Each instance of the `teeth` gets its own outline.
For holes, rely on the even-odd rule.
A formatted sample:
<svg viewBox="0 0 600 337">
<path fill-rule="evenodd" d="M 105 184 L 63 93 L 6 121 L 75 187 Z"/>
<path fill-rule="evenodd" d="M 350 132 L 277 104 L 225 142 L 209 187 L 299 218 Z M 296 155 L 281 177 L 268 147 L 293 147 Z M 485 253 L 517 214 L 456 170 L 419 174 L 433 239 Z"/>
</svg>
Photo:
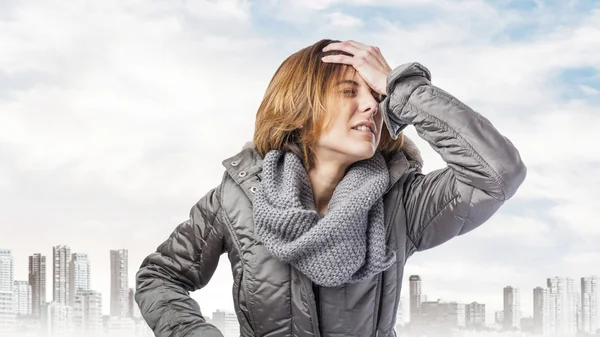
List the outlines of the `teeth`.
<svg viewBox="0 0 600 337">
<path fill-rule="evenodd" d="M 370 131 L 370 128 L 366 126 L 359 126 L 354 128 L 357 130 L 368 131 Z"/>
</svg>

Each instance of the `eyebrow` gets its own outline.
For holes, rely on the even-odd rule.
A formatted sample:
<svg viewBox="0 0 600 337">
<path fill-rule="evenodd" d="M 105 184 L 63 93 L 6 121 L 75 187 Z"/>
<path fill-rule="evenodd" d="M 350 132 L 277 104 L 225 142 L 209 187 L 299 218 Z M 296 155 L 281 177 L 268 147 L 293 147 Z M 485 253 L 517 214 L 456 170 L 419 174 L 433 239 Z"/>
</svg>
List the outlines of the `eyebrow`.
<svg viewBox="0 0 600 337">
<path fill-rule="evenodd" d="M 347 84 L 351 84 L 355 86 L 360 86 L 358 82 L 351 80 L 341 80 L 337 82 L 336 85 Z"/>
<path fill-rule="evenodd" d="M 336 83 L 336 86 L 338 86 L 342 84 L 351 84 L 354 86 L 359 86 L 361 85 L 357 82 L 353 80 L 344 79 L 346 80 L 341 80 Z M 374 95 L 377 95 L 380 99 L 383 95 L 376 93 L 372 88 L 371 91 Z"/>
</svg>

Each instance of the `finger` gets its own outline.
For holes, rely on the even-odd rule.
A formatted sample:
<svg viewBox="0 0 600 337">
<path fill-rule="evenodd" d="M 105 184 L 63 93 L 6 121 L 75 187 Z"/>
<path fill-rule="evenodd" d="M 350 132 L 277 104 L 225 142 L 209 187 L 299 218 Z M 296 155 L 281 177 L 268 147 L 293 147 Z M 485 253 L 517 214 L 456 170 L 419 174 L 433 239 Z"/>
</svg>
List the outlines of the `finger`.
<svg viewBox="0 0 600 337">
<path fill-rule="evenodd" d="M 379 47 L 375 46 L 367 46 L 363 45 L 365 49 L 365 51 L 369 53 L 375 60 L 377 60 L 380 65 L 385 67 L 386 63 L 385 59 L 382 54 Z"/>
<path fill-rule="evenodd" d="M 342 42 L 338 43 L 333 43 L 328 46 L 334 45 L 331 48 L 327 49 L 327 47 L 323 49 L 326 53 L 327 50 L 339 50 L 350 54 L 360 60 L 352 65 L 355 65 L 366 62 L 371 64 L 376 67 L 379 67 L 383 69 L 387 68 L 385 63 L 381 61 L 384 59 L 366 50 L 361 49 L 346 42 Z M 364 46 L 368 49 L 369 47 Z"/>
<path fill-rule="evenodd" d="M 345 55 L 327 55 L 329 56 L 324 56 L 322 59 L 323 62 L 332 63 L 340 63 L 354 66 L 357 62 L 358 59 L 354 57 Z"/>
<path fill-rule="evenodd" d="M 375 46 L 369 46 L 353 40 L 348 40 L 344 42 L 354 47 L 359 50 L 366 52 L 378 58 L 382 56 L 379 47 Z"/>
<path fill-rule="evenodd" d="M 370 59 L 377 62 L 381 67 L 386 69 L 389 68 L 379 48 L 375 46 L 368 46 L 353 40 L 346 40 L 348 41 L 334 43 L 330 44 L 323 49 L 323 51 L 332 50 L 338 49 L 349 53 L 355 56 L 365 55 Z"/>
<path fill-rule="evenodd" d="M 344 43 L 346 43 L 360 50 L 368 51 L 370 50 L 374 50 L 378 52 L 378 47 L 370 46 L 364 44 L 353 40 L 348 40 L 343 42 Z"/>
<path fill-rule="evenodd" d="M 359 42 L 352 40 L 347 40 L 345 42 L 355 47 L 356 48 L 363 50 L 367 50 L 368 46 Z"/>
<path fill-rule="evenodd" d="M 337 43 L 332 43 L 326 46 L 323 50 L 325 52 L 333 50 L 338 50 L 346 52 L 350 54 L 355 55 L 359 54 L 362 50 L 349 43 L 345 42 L 335 42 Z"/>
</svg>

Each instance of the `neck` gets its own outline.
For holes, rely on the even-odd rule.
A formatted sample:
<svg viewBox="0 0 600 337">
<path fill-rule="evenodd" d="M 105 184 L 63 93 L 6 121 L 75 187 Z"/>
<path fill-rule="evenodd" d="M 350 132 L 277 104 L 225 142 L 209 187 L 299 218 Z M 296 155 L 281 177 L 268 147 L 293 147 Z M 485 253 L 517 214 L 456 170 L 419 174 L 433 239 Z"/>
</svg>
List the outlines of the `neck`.
<svg viewBox="0 0 600 337">
<path fill-rule="evenodd" d="M 314 167 L 309 170 L 308 174 L 312 187 L 316 210 L 324 216 L 327 212 L 328 204 L 332 197 L 334 191 L 339 182 L 342 180 L 349 165 L 339 163 L 332 161 L 316 161 Z"/>
</svg>

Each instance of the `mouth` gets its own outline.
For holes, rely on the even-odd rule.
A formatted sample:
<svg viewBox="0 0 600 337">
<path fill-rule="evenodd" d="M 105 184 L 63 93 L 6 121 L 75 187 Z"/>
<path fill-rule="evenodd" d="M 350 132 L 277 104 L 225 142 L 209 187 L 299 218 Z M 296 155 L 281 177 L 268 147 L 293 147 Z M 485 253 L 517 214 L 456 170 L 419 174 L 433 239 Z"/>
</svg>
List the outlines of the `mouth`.
<svg viewBox="0 0 600 337">
<path fill-rule="evenodd" d="M 351 128 L 354 130 L 365 133 L 369 133 L 373 135 L 375 135 L 377 131 L 375 126 L 373 123 L 369 122 L 361 122 Z"/>
</svg>

